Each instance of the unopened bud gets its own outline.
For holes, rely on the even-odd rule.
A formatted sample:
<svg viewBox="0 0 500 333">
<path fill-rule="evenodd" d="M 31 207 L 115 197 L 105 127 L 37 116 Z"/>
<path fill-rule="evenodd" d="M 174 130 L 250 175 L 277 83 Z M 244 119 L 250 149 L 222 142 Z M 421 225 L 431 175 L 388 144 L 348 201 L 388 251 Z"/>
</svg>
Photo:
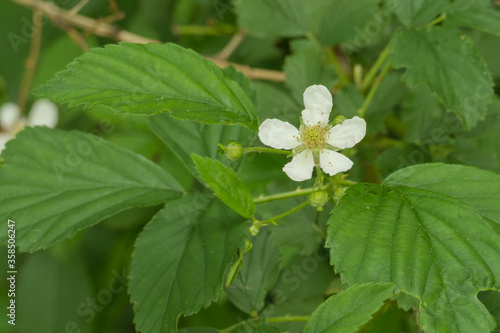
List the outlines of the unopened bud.
<svg viewBox="0 0 500 333">
<path fill-rule="evenodd" d="M 258 235 L 259 231 L 259 228 L 257 226 L 253 225 L 249 228 L 249 231 L 250 235 L 254 236 Z"/>
<path fill-rule="evenodd" d="M 333 124 L 336 125 L 342 124 L 346 119 L 344 116 L 340 115 L 339 115 L 335 117 L 333 121 Z"/>
<path fill-rule="evenodd" d="M 324 206 L 328 203 L 330 199 L 330 195 L 325 191 L 315 191 L 310 194 L 309 197 L 310 204 L 314 207 L 316 207 L 318 211 L 322 211 Z"/>
<path fill-rule="evenodd" d="M 228 160 L 233 161 L 238 160 L 242 155 L 243 149 L 241 143 L 240 143 L 236 141 L 232 140 L 228 142 L 226 147 L 225 148 L 225 154 Z"/>
</svg>

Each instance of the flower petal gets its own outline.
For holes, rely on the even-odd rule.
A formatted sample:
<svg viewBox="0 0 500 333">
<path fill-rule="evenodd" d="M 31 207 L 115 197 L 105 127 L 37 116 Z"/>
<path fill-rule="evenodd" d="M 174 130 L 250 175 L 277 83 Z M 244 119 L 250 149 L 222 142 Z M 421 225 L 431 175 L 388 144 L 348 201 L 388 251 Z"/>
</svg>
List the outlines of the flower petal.
<svg viewBox="0 0 500 333">
<path fill-rule="evenodd" d="M 315 110 L 325 114 L 328 120 L 333 104 L 332 101 L 332 96 L 329 90 L 325 86 L 321 85 L 312 85 L 306 89 L 303 95 L 303 99 L 305 107 L 305 109 L 311 110 Z"/>
<path fill-rule="evenodd" d="M 326 149 L 320 152 L 320 167 L 327 173 L 332 176 L 340 172 L 346 171 L 350 169 L 353 165 L 353 163 L 350 159 L 343 155 L 339 153 Z"/>
<path fill-rule="evenodd" d="M 328 123 L 329 117 L 329 113 L 327 114 L 314 109 L 306 109 L 302 111 L 302 117 L 303 123 L 307 125 L 308 126 L 312 126 L 319 125 L 324 126 Z"/>
<path fill-rule="evenodd" d="M 13 138 L 9 135 L 4 133 L 0 133 L 0 154 L 4 148 L 7 142 Z"/>
<path fill-rule="evenodd" d="M 347 119 L 341 124 L 337 125 L 330 129 L 329 139 L 327 139 L 327 143 L 339 149 L 350 148 L 362 140 L 366 133 L 366 123 L 364 119 L 363 119 L 356 116 L 351 119 Z"/>
<path fill-rule="evenodd" d="M 46 126 L 50 128 L 55 128 L 57 124 L 58 120 L 58 109 L 56 105 L 52 103 L 47 99 L 40 99 L 35 102 L 32 107 L 30 113 L 28 117 L 28 124 L 31 126 Z"/>
<path fill-rule="evenodd" d="M 311 178 L 314 166 L 314 161 L 312 152 L 307 150 L 300 153 L 293 157 L 292 161 L 288 163 L 283 167 L 283 171 L 294 181 L 303 181 Z"/>
<path fill-rule="evenodd" d="M 287 122 L 282 121 L 278 119 L 267 119 L 260 125 L 258 134 L 260 139 L 263 144 L 267 145 L 276 149 L 292 149 L 300 145 L 300 140 L 299 142 L 300 135 L 298 130 L 294 126 Z"/>
<path fill-rule="evenodd" d="M 20 118 L 20 110 L 17 104 L 8 102 L 10 103 L 8 103 L 4 104 L 0 109 L 0 128 L 4 130 L 5 131 L 9 131 L 13 129 L 16 125 L 18 122 Z"/>
</svg>

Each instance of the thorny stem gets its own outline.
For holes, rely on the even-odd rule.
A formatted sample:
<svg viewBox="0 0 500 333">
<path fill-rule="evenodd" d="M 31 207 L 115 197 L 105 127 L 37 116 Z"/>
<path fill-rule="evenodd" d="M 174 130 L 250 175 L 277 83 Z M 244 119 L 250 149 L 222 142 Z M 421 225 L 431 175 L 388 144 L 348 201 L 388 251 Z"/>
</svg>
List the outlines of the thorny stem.
<svg viewBox="0 0 500 333">
<path fill-rule="evenodd" d="M 376 79 L 371 88 L 362 106 L 359 110 L 358 113 L 359 117 L 364 118 L 365 115 L 367 110 L 371 103 L 375 94 L 379 87 L 381 82 L 387 73 L 390 68 L 391 68 L 392 64 L 390 61 L 388 61 L 381 73 Z"/>
</svg>

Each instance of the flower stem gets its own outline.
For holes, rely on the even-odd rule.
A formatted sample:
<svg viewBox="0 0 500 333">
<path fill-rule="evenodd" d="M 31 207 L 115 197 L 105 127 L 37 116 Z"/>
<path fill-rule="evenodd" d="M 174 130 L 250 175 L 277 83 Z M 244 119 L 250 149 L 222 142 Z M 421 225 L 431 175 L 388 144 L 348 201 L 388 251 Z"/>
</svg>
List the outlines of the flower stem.
<svg viewBox="0 0 500 333">
<path fill-rule="evenodd" d="M 282 317 L 274 317 L 268 318 L 265 320 L 269 323 L 287 322 L 304 321 L 308 321 L 310 317 L 308 316 L 286 316 Z"/>
<path fill-rule="evenodd" d="M 255 222 L 254 225 L 258 228 L 263 225 L 270 224 L 268 223 L 274 222 L 290 215 L 296 212 L 305 207 L 309 204 L 309 199 L 301 204 L 295 207 L 290 210 L 283 213 L 274 217 L 264 220 Z"/>
<path fill-rule="evenodd" d="M 357 184 L 357 182 L 352 181 L 344 179 L 336 179 L 335 182 L 336 184 L 341 185 L 348 186 L 352 186 Z"/>
<path fill-rule="evenodd" d="M 388 61 L 381 73 L 376 79 L 371 88 L 362 106 L 359 110 L 358 113 L 359 117 L 364 118 L 365 115 L 367 110 L 371 103 L 375 94 L 379 87 L 381 82 L 387 73 L 390 68 L 391 68 L 392 64 L 390 61 Z"/>
<path fill-rule="evenodd" d="M 243 154 L 245 154 L 254 152 L 263 153 L 261 152 L 268 153 L 273 153 L 277 154 L 290 155 L 291 153 L 291 151 L 275 149 L 271 148 L 261 147 L 246 147 L 248 148 L 243 148 L 242 153 Z"/>
<path fill-rule="evenodd" d="M 318 189 L 313 187 L 302 189 L 297 189 L 293 191 L 280 193 L 278 194 L 266 196 L 261 196 L 257 198 L 254 198 L 254 202 L 255 204 L 264 203 L 272 201 L 285 199 L 300 196 L 309 194 L 315 191 L 316 190 L 323 190 L 327 188 L 329 186 L 325 186 Z"/>
<path fill-rule="evenodd" d="M 339 76 L 340 81 L 342 86 L 351 84 L 349 79 L 342 68 L 342 67 L 338 59 L 334 49 L 330 48 L 327 49 L 327 54 L 329 59 L 333 66 L 336 72 Z"/>
<path fill-rule="evenodd" d="M 433 26 L 442 22 L 446 19 L 446 13 L 442 13 L 442 14 L 432 21 L 426 24 L 425 27 L 429 27 Z"/>
<path fill-rule="evenodd" d="M 365 77 L 362 82 L 360 89 L 364 93 L 372 83 L 378 71 L 385 61 L 389 54 L 390 50 L 389 45 L 387 45 L 383 51 L 380 54 L 378 58 Z"/>
</svg>

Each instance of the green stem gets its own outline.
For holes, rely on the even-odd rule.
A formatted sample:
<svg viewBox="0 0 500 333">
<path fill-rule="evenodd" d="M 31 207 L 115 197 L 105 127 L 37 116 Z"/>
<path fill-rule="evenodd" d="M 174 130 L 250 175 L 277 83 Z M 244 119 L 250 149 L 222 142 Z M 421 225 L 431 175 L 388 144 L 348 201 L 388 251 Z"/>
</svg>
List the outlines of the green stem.
<svg viewBox="0 0 500 333">
<path fill-rule="evenodd" d="M 265 320 L 269 323 L 291 322 L 302 321 L 308 321 L 310 317 L 308 316 L 286 316 L 282 317 L 277 317 L 265 318 Z M 246 322 L 253 320 L 255 320 L 253 317 L 252 319 L 248 319 L 237 323 L 231 326 L 221 330 L 219 330 L 219 333 L 228 333 L 232 331 L 235 328 L 241 325 Z"/>
<path fill-rule="evenodd" d="M 230 35 L 234 34 L 238 32 L 238 28 L 234 26 L 230 25 L 203 26 L 199 25 L 184 25 L 182 26 L 177 26 L 173 27 L 174 34 L 183 35 L 200 35 L 211 36 Z"/>
<path fill-rule="evenodd" d="M 390 51 L 389 45 L 387 45 L 383 51 L 380 54 L 378 58 L 365 77 L 362 82 L 360 89 L 364 93 L 372 83 L 372 82 L 380 68 L 383 64 L 388 56 Z"/>
<path fill-rule="evenodd" d="M 265 225 L 269 223 L 274 222 L 290 215 L 296 212 L 305 207 L 309 204 L 309 199 L 298 206 L 295 207 L 290 210 L 283 213 L 274 217 L 264 220 L 255 222 L 254 225 L 258 228 L 263 225 Z"/>
<path fill-rule="evenodd" d="M 269 323 L 289 322 L 302 321 L 308 321 L 310 317 L 308 316 L 286 316 L 282 317 L 274 317 L 268 318 L 265 320 Z"/>
<path fill-rule="evenodd" d="M 329 59 L 333 66 L 336 72 L 339 77 L 342 86 L 350 84 L 350 81 L 348 77 L 345 73 L 333 49 L 329 48 L 328 48 L 326 49 L 325 49 Z M 306 35 L 309 40 L 320 48 L 324 48 L 320 41 L 317 38 L 313 33 L 308 32 Z"/>
<path fill-rule="evenodd" d="M 293 191 L 287 192 L 285 192 L 278 194 L 266 196 L 261 196 L 257 198 L 254 198 L 254 202 L 255 204 L 264 203 L 272 201 L 285 199 L 300 196 L 309 194 L 315 191 L 316 190 L 323 190 L 327 188 L 329 186 L 324 186 L 324 187 L 317 189 L 313 187 L 302 189 L 297 189 Z"/>
<path fill-rule="evenodd" d="M 263 153 L 261 152 L 268 153 L 273 153 L 277 154 L 290 155 L 291 153 L 291 151 L 275 149 L 271 148 L 259 147 L 248 147 L 242 149 L 242 154 L 253 153 L 251 152 Z"/>
<path fill-rule="evenodd" d="M 442 13 L 441 15 L 432 21 L 426 24 L 425 27 L 428 27 L 433 26 L 442 22 L 446 19 L 446 13 Z"/>
<path fill-rule="evenodd" d="M 339 77 L 342 86 L 351 84 L 349 79 L 342 68 L 342 67 L 338 59 L 334 50 L 335 49 L 329 48 L 327 52 L 328 57 L 334 68 Z"/>
<path fill-rule="evenodd" d="M 376 79 L 371 88 L 362 106 L 359 110 L 358 113 L 359 117 L 364 118 L 365 115 L 367 110 L 371 103 L 375 94 L 379 87 L 381 82 L 385 76 L 392 65 L 393 64 L 389 61 L 388 61 L 381 73 Z"/>
<path fill-rule="evenodd" d="M 356 185 L 358 183 L 356 182 L 344 179 L 338 179 L 334 181 L 336 182 L 335 183 L 339 185 L 350 186 Z"/>
</svg>

